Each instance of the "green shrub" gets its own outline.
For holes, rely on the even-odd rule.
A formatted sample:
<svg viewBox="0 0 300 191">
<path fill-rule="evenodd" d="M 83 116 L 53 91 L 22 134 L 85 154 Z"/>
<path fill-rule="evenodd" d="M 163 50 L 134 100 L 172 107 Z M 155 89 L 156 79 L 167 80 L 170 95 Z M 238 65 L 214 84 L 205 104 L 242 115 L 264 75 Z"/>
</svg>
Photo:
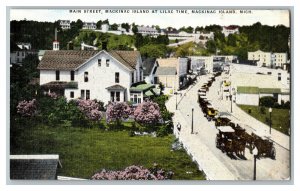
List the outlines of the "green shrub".
<svg viewBox="0 0 300 191">
<path fill-rule="evenodd" d="M 273 97 L 269 96 L 265 96 L 267 97 L 261 97 L 259 100 L 259 104 L 260 106 L 264 106 L 269 108 L 270 107 L 274 107 L 274 105 L 277 101 L 277 99 Z"/>
</svg>

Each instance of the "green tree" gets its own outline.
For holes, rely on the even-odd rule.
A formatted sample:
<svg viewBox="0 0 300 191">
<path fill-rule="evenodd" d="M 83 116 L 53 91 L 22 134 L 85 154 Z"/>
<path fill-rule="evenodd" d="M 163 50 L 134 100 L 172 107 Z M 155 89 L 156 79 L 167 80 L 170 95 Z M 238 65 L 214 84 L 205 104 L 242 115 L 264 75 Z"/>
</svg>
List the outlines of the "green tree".
<svg viewBox="0 0 300 191">
<path fill-rule="evenodd" d="M 114 23 L 115 24 L 110 25 L 110 29 L 114 31 L 118 30 L 118 24 Z"/>
<path fill-rule="evenodd" d="M 145 57 L 157 58 L 162 57 L 166 57 L 167 52 L 167 48 L 166 45 L 162 44 L 148 44 L 143 46 L 139 49 L 142 56 Z"/>
<path fill-rule="evenodd" d="M 102 20 L 98 20 L 100 21 L 97 21 L 96 25 L 97 29 L 101 29 L 102 24 L 103 24 Z"/>
</svg>

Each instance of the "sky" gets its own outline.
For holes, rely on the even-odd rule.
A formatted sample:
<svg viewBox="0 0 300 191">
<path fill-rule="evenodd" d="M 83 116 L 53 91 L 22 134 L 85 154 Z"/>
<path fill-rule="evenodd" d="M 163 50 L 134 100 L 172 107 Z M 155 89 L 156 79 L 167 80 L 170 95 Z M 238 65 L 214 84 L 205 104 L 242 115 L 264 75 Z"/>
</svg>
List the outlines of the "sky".
<svg viewBox="0 0 300 191">
<path fill-rule="evenodd" d="M 253 23 L 260 22 L 265 25 L 281 25 L 290 26 L 289 11 L 287 10 L 247 10 L 247 13 L 241 13 L 239 9 L 224 10 L 218 9 L 219 10 L 211 9 L 197 9 L 198 13 L 192 13 L 191 9 L 185 13 L 179 12 L 182 10 L 170 9 L 163 9 L 159 10 L 155 9 L 147 9 L 150 13 L 140 13 L 147 10 L 145 9 L 135 9 L 136 13 L 133 9 L 126 9 L 130 13 L 120 13 L 120 9 L 106 9 L 96 8 L 90 9 L 86 8 L 82 9 L 10 9 L 10 20 L 23 20 L 23 19 L 39 21 L 48 21 L 53 22 L 57 20 L 68 20 L 75 21 L 79 19 L 86 22 L 96 22 L 102 20 L 109 19 L 110 24 L 115 23 L 119 24 L 124 22 L 133 23 L 140 25 L 159 25 L 162 29 L 171 26 L 177 28 L 190 26 L 194 27 L 199 26 L 204 26 L 213 24 L 217 24 L 222 26 L 233 25 L 252 25 Z M 94 14 L 90 12 L 94 10 Z M 106 10 L 111 12 L 107 13 Z M 72 13 L 69 11 L 72 10 Z"/>
</svg>

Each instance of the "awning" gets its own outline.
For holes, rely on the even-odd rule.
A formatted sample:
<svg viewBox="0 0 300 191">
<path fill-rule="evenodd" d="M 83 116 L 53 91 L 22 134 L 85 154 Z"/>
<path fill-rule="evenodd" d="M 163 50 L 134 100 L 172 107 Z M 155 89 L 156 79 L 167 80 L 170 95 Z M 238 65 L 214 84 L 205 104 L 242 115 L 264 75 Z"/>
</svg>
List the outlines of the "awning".
<svg viewBox="0 0 300 191">
<path fill-rule="evenodd" d="M 106 88 L 106 89 L 110 91 L 114 90 L 118 91 L 122 91 L 126 90 L 126 88 L 120 85 L 116 84 L 117 85 L 110 86 Z"/>
</svg>

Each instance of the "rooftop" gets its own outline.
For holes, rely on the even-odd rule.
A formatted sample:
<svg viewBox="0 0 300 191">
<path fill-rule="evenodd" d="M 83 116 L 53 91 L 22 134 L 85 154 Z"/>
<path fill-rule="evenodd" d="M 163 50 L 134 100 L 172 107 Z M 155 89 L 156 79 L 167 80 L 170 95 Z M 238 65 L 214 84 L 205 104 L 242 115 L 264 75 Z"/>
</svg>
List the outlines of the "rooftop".
<svg viewBox="0 0 300 191">
<path fill-rule="evenodd" d="M 45 51 L 44 55 L 41 61 L 38 66 L 38 69 L 61 70 L 74 70 L 76 69 L 83 64 L 88 60 L 100 52 L 99 50 L 95 50 L 91 51 L 87 50 L 60 50 L 56 51 L 49 50 Z M 138 51 L 123 51 L 113 50 L 108 52 L 108 54 L 115 58 L 118 61 L 128 68 L 131 69 L 135 69 L 138 57 L 141 55 Z"/>
<path fill-rule="evenodd" d="M 59 157 L 58 155 L 10 155 L 10 179 L 16 179 L 23 180 L 21 179 L 32 180 L 53 180 L 57 179 L 57 168 L 60 166 Z"/>
<path fill-rule="evenodd" d="M 159 75 L 176 75 L 177 73 L 176 67 L 158 67 L 157 70 L 156 74 Z"/>
</svg>

